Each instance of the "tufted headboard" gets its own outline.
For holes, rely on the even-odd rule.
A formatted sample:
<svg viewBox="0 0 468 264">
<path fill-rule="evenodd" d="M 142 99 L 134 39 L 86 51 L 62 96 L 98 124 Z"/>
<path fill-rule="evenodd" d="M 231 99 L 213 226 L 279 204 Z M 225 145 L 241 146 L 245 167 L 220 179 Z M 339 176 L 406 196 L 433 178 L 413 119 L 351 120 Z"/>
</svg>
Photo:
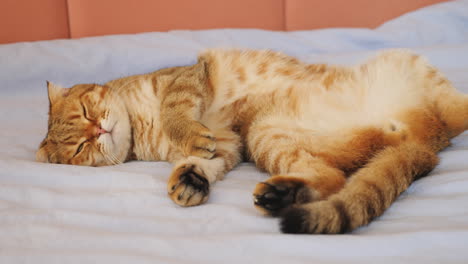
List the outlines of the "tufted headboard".
<svg viewBox="0 0 468 264">
<path fill-rule="evenodd" d="M 246 28 L 256 28 L 272 30 L 301 30 L 331 27 L 375 27 L 388 20 L 409 11 L 428 5 L 448 0 L 39 0 L 1 0 L 0 5 L 0 43 L 5 43 L 63 38 L 76 38 L 99 35 L 133 33 L 155 31 L 166 31 L 176 29 Z"/>
</svg>

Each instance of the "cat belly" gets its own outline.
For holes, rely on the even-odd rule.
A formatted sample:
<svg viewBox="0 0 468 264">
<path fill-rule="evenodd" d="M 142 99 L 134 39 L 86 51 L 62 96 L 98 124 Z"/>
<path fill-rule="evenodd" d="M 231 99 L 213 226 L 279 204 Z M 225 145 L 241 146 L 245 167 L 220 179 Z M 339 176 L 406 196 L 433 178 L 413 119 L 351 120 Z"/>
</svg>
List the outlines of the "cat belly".
<svg viewBox="0 0 468 264">
<path fill-rule="evenodd" d="M 364 127 L 372 127 L 386 129 L 390 126 L 402 129 L 403 125 L 400 119 L 403 114 L 413 109 L 417 109 L 424 106 L 423 96 L 420 89 L 404 81 L 395 81 L 391 85 L 387 79 L 383 79 L 370 83 L 363 81 L 364 85 L 354 84 L 348 87 L 344 86 L 338 91 L 329 91 L 317 94 L 312 94 L 303 100 L 300 114 L 296 116 L 299 124 L 307 128 L 323 133 L 330 133 L 336 131 L 344 131 L 355 128 Z"/>
</svg>

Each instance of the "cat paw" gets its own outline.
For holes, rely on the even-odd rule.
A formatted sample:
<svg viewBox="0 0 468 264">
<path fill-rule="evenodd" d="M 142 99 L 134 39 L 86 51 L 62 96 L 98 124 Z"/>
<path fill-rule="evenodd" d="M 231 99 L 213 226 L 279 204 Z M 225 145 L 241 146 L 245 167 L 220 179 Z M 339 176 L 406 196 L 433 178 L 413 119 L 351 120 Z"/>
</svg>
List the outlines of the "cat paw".
<svg viewBox="0 0 468 264">
<path fill-rule="evenodd" d="M 185 164 L 175 169 L 169 179 L 168 186 L 168 193 L 172 200 L 177 204 L 181 206 L 193 206 L 201 204 L 208 200 L 210 186 L 208 180 L 204 177 L 203 172 L 198 169 L 196 165 L 190 164 Z"/>
<path fill-rule="evenodd" d="M 276 216 L 280 215 L 281 211 L 291 205 L 305 203 L 313 201 L 317 195 L 317 192 L 310 187 L 306 186 L 304 179 L 281 176 L 275 176 L 266 181 L 258 183 L 253 193 L 255 207 L 266 215 Z"/>
<path fill-rule="evenodd" d="M 185 146 L 183 150 L 185 156 L 194 156 L 206 159 L 211 159 L 215 155 L 216 149 L 216 140 L 211 130 L 206 127 L 199 122 L 195 122 L 188 128 L 189 132 L 187 133 L 187 137 Z"/>
<path fill-rule="evenodd" d="M 284 233 L 296 234 L 300 233 L 317 234 L 341 234 L 352 231 L 358 226 L 353 225 L 353 215 L 344 201 L 337 199 L 333 199 L 331 200 L 324 200 L 312 203 L 292 206 L 283 210 L 280 222 L 281 231 Z M 362 220 L 362 215 L 357 218 Z"/>
</svg>

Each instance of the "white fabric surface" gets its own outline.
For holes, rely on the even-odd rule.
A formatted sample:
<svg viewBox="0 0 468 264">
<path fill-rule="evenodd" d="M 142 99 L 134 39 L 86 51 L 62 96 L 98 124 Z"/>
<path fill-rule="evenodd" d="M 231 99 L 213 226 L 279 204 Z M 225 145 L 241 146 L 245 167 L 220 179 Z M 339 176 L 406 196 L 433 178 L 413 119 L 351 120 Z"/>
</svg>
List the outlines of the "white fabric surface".
<svg viewBox="0 0 468 264">
<path fill-rule="evenodd" d="M 174 31 L 167 33 L 153 33 L 0 45 L 0 263 L 271 263 L 468 263 L 468 132 L 453 139 L 453 145 L 442 152 L 440 165 L 428 176 L 414 183 L 384 214 L 369 225 L 346 235 L 286 235 L 279 232 L 277 219 L 261 216 L 253 207 L 251 192 L 257 182 L 264 180 L 268 176 L 247 163 L 242 164 L 213 186 L 208 204 L 191 208 L 179 208 L 166 196 L 166 180 L 172 166 L 163 162 L 132 162 L 116 166 L 98 168 L 36 163 L 34 159 L 37 146 L 45 135 L 48 105 L 45 81 L 49 80 L 67 86 L 77 83 L 90 82 L 102 83 L 121 76 L 152 71 L 164 67 L 194 63 L 198 51 L 210 47 L 241 47 L 279 50 L 312 63 L 319 62 L 351 64 L 363 61 L 378 49 L 406 47 L 426 56 L 448 76 L 458 89 L 468 92 L 468 1 L 456 1 L 433 6 L 402 16 L 376 29 L 333 29 L 284 33 L 255 30 Z"/>
</svg>

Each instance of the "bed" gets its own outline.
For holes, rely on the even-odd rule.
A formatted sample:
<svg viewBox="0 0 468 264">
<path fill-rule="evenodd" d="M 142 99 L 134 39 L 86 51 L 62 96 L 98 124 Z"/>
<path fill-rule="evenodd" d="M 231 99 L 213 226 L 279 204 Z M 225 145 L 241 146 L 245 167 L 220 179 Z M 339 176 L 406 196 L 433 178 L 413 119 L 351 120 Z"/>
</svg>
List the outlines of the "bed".
<svg viewBox="0 0 468 264">
<path fill-rule="evenodd" d="M 344 235 L 286 235 L 279 232 L 277 219 L 262 216 L 254 209 L 251 193 L 256 183 L 268 177 L 249 163 L 242 163 L 214 186 L 207 204 L 191 208 L 182 208 L 174 204 L 166 195 L 166 180 L 172 168 L 171 164 L 163 162 L 133 162 L 107 167 L 86 167 L 39 163 L 35 161 L 35 151 L 46 133 L 48 104 L 46 90 L 46 79 L 65 86 L 86 82 L 104 83 L 117 77 L 153 71 L 160 68 L 195 63 L 197 52 L 210 47 L 228 47 L 278 50 L 311 63 L 326 63 L 350 65 L 361 62 L 384 48 L 408 48 L 423 55 L 444 72 L 458 89 L 468 93 L 468 1 L 451 1 L 420 9 L 389 21 L 374 29 L 356 28 L 340 28 L 286 32 L 248 29 L 185 30 L 93 37 L 78 39 L 0 44 L 0 263 L 286 263 L 468 263 L 468 132 L 454 138 L 453 144 L 441 153 L 439 166 L 426 177 L 415 182 L 384 214 L 369 225 Z"/>
</svg>

